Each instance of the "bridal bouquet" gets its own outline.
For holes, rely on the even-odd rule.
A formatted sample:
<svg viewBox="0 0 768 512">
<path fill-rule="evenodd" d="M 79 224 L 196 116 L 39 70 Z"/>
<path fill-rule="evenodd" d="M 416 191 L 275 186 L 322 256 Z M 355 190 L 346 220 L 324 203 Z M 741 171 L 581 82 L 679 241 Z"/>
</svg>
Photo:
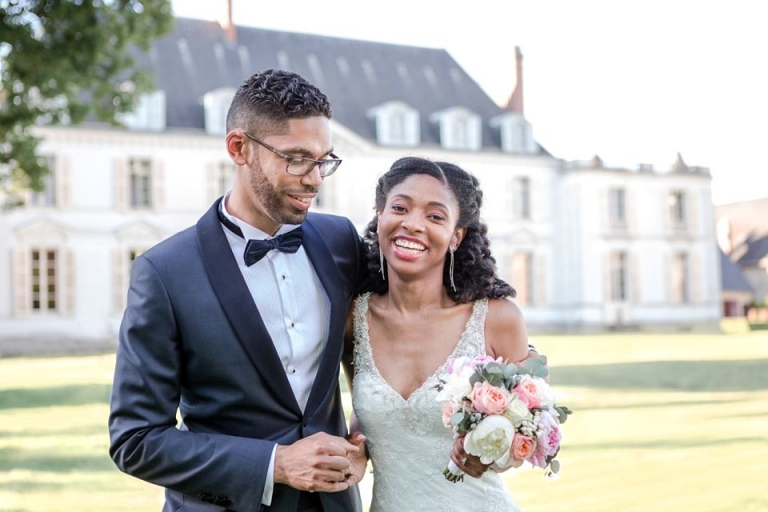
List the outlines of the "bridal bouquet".
<svg viewBox="0 0 768 512">
<path fill-rule="evenodd" d="M 544 378 L 548 373 L 544 358 L 530 360 L 522 367 L 483 355 L 472 358 L 458 357 L 449 362 L 445 378 L 441 380 L 437 400 L 443 403 L 443 424 L 454 431 L 456 436 L 464 436 L 464 451 L 479 457 L 484 464 L 495 464 L 501 468 L 518 467 L 527 461 L 536 467 L 545 468 L 545 476 L 552 476 L 559 471 L 559 463 L 555 458 L 559 450 L 562 437 L 560 426 L 571 412 L 567 407 L 556 405 L 554 394 Z M 463 472 L 450 460 L 443 474 L 452 482 L 463 480 Z"/>
</svg>

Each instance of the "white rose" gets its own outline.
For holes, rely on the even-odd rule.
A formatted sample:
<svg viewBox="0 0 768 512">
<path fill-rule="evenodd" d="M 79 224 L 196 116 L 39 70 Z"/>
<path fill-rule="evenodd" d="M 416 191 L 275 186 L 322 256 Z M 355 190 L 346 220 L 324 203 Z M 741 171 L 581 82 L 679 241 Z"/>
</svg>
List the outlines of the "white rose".
<svg viewBox="0 0 768 512">
<path fill-rule="evenodd" d="M 497 463 L 504 466 L 508 463 L 510 449 L 514 435 L 514 427 L 508 418 L 499 415 L 485 417 L 476 427 L 467 434 L 464 440 L 464 449 L 468 453 L 479 457 L 484 464 Z"/>
<path fill-rule="evenodd" d="M 472 386 L 470 383 L 470 378 L 473 371 L 471 368 L 467 368 L 458 373 L 451 374 L 443 386 L 442 390 L 437 395 L 436 399 L 441 402 L 451 400 L 458 403 L 472 391 Z"/>
<path fill-rule="evenodd" d="M 542 379 L 537 378 L 533 380 L 536 386 L 537 394 L 541 404 L 541 408 L 553 407 L 556 402 L 556 397 L 554 392 L 547 382 Z"/>
<path fill-rule="evenodd" d="M 524 420 L 532 416 L 525 402 L 519 398 L 515 392 L 514 397 L 509 403 L 503 413 L 505 417 L 511 421 L 515 428 L 518 428 Z"/>
</svg>

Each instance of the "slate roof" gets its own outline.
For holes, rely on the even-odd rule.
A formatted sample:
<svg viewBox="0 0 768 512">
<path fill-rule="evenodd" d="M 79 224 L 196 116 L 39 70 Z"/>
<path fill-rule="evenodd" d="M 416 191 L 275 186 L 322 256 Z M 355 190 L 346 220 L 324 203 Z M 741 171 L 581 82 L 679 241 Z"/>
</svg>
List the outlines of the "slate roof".
<svg viewBox="0 0 768 512">
<path fill-rule="evenodd" d="M 742 266 L 757 266 L 759 262 L 768 256 L 768 235 L 760 237 L 748 237 L 744 244 L 747 248 L 746 252 L 738 258 L 737 263 Z"/>
<path fill-rule="evenodd" d="M 239 26 L 235 42 L 228 42 L 224 31 L 218 22 L 177 17 L 173 33 L 156 41 L 149 55 L 139 60 L 155 69 L 157 87 L 166 91 L 167 125 L 168 129 L 204 129 L 203 95 L 212 90 L 224 87 L 236 88 L 252 73 L 269 68 L 282 68 L 297 72 L 318 86 L 331 100 L 335 120 L 365 139 L 375 140 L 374 123 L 366 114 L 371 108 L 392 100 L 401 100 L 420 111 L 422 144 L 439 144 L 438 127 L 428 119 L 433 113 L 451 107 L 463 106 L 483 118 L 483 148 L 500 148 L 499 132 L 489 126 L 490 119 L 505 112 L 480 87 L 445 50 L 373 42 Z"/>
<path fill-rule="evenodd" d="M 741 272 L 741 268 L 728 257 L 722 250 L 718 249 L 720 255 L 721 271 L 721 279 L 722 289 L 725 291 L 745 291 L 754 292 L 753 288 Z"/>
</svg>

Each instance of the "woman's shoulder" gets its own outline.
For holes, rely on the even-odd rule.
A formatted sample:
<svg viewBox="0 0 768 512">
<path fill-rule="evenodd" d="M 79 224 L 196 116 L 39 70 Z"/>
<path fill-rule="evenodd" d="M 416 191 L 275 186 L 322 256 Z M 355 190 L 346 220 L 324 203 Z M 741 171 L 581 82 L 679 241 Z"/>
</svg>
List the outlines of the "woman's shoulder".
<svg viewBox="0 0 768 512">
<path fill-rule="evenodd" d="M 496 357 L 501 357 L 516 362 L 525 358 L 527 354 L 527 334 L 523 314 L 517 304 L 509 298 L 489 299 L 485 327 L 486 351 Z"/>
<path fill-rule="evenodd" d="M 498 298 L 488 299 L 488 309 L 486 323 L 498 323 L 502 325 L 516 324 L 524 321 L 522 312 L 516 303 L 510 298 L 507 297 L 503 298 Z"/>
</svg>

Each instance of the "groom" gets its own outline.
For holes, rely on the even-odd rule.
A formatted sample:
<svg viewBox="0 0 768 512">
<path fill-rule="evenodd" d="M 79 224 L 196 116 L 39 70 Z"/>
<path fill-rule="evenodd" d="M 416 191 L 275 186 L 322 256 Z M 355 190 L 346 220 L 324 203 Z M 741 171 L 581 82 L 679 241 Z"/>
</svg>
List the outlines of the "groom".
<svg viewBox="0 0 768 512">
<path fill-rule="evenodd" d="M 127 307 L 121 326 L 109 420 L 110 454 L 121 471 L 166 488 L 164 511 L 361 511 L 357 482 L 364 476 L 366 457 L 361 433 L 348 438 L 338 383 L 345 320 L 349 306 L 366 274 L 363 245 L 352 223 L 344 217 L 307 213 L 320 185 L 342 163 L 333 153 L 330 129 L 331 107 L 324 93 L 294 73 L 269 69 L 246 80 L 236 93 L 227 116 L 226 148 L 237 169 L 233 189 L 210 208 L 197 224 L 171 237 L 138 257 L 133 264 Z"/>
</svg>

